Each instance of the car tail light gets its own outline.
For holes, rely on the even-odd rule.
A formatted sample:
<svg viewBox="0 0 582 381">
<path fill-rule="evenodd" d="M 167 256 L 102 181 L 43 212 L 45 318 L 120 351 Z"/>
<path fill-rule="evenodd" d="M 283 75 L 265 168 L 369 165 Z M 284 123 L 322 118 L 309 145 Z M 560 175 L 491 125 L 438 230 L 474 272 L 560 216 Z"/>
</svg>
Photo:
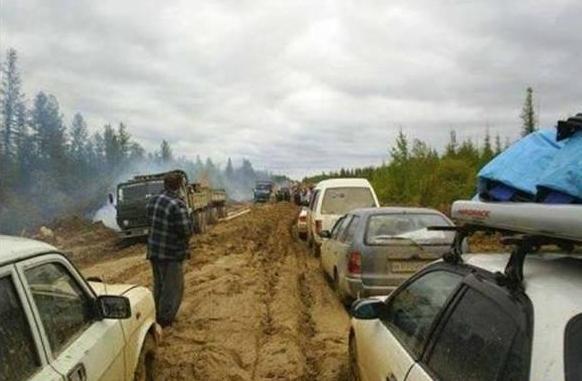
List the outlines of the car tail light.
<svg viewBox="0 0 582 381">
<path fill-rule="evenodd" d="M 315 222 L 316 234 L 319 235 L 321 233 L 322 229 L 322 220 L 316 220 Z"/>
<path fill-rule="evenodd" d="M 348 272 L 352 274 L 361 274 L 361 256 L 360 252 L 356 251 L 354 251 L 349 254 L 349 257 L 347 267 Z"/>
</svg>

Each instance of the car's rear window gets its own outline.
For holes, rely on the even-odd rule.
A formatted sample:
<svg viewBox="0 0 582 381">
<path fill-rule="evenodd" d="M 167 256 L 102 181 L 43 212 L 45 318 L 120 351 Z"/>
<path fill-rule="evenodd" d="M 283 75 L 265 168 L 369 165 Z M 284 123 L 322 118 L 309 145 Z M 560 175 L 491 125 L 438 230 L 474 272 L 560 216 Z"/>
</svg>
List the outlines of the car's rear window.
<svg viewBox="0 0 582 381">
<path fill-rule="evenodd" d="M 341 215 L 345 214 L 354 209 L 370 207 L 375 207 L 376 204 L 370 188 L 364 187 L 337 187 L 335 188 L 329 188 L 326 190 L 322 201 L 321 214 L 326 215 L 326 214 Z"/>
<path fill-rule="evenodd" d="M 403 238 L 422 241 L 445 242 L 450 242 L 452 238 L 452 234 L 438 231 L 429 231 L 426 227 L 435 226 L 450 226 L 449 221 L 439 214 L 424 213 L 426 214 L 402 214 L 382 214 L 370 216 L 367 228 L 366 237 L 366 243 L 374 245 L 380 245 L 392 241 L 396 238 Z"/>
<path fill-rule="evenodd" d="M 565 331 L 565 381 L 578 381 L 582 380 L 582 314 L 580 314 L 570 320 Z"/>
</svg>

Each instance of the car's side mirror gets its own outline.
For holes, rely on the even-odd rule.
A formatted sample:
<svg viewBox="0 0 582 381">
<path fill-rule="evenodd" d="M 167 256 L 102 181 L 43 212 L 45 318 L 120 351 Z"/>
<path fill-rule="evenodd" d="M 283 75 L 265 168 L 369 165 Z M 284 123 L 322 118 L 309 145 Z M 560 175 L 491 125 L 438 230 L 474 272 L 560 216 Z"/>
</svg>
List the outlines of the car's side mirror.
<svg viewBox="0 0 582 381">
<path fill-rule="evenodd" d="M 320 232 L 319 235 L 322 238 L 327 239 L 331 238 L 331 232 L 327 230 L 324 230 Z"/>
<path fill-rule="evenodd" d="M 301 202 L 301 205 L 307 207 L 309 207 L 310 203 L 309 200 L 305 200 Z"/>
<path fill-rule="evenodd" d="M 383 309 L 385 306 L 384 302 L 377 299 L 359 299 L 354 302 L 351 307 L 351 316 L 356 319 L 363 320 L 374 320 L 379 318 Z"/>
<path fill-rule="evenodd" d="M 127 297 L 114 295 L 102 295 L 97 297 L 96 303 L 97 305 L 97 310 L 100 318 L 105 319 L 126 319 L 131 317 L 131 307 L 129 299 Z"/>
<path fill-rule="evenodd" d="M 110 204 L 112 204 L 113 206 L 114 202 L 114 197 L 112 193 L 110 193 L 109 192 L 108 197 Z"/>
</svg>

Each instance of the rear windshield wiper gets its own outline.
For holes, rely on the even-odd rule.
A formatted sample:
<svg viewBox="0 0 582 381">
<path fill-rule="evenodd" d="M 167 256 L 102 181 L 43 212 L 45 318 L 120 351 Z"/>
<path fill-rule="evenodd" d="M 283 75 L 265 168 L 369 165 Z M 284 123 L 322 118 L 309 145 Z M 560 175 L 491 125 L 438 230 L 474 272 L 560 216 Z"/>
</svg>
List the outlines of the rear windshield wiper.
<svg viewBox="0 0 582 381">
<path fill-rule="evenodd" d="M 411 243 L 415 246 L 419 248 L 423 251 L 425 250 L 423 246 L 414 240 L 410 238 L 400 236 L 396 236 L 380 235 L 382 236 L 378 236 L 374 237 L 374 240 L 391 240 L 406 241 Z"/>
</svg>

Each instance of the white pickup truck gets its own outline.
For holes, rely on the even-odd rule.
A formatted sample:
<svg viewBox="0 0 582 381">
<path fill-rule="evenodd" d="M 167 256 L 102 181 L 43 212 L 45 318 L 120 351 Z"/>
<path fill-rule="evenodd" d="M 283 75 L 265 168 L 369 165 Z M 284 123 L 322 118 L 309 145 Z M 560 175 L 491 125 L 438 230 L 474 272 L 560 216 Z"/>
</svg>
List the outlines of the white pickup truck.
<svg viewBox="0 0 582 381">
<path fill-rule="evenodd" d="M 68 259 L 55 248 L 45 243 L 27 239 L 4 236 L 0 237 L 0 380 L 21 381 L 25 380 L 44 381 L 152 380 L 155 372 L 155 355 L 161 331 L 155 320 L 155 308 L 151 292 L 147 288 L 128 285 L 106 285 L 100 282 L 88 282 Z"/>
</svg>

